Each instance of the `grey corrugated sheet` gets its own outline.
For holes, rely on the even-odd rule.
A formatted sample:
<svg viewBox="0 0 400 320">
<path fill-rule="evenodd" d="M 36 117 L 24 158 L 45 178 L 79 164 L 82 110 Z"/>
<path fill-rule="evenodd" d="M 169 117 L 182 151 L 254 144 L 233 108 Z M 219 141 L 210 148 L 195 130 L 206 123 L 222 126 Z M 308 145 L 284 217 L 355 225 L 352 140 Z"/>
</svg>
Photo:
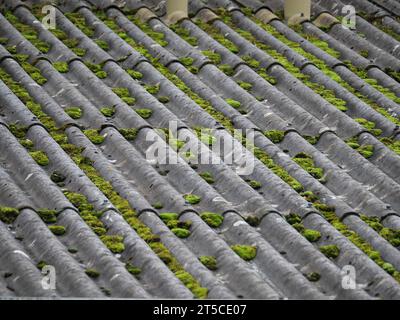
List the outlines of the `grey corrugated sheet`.
<svg viewBox="0 0 400 320">
<path fill-rule="evenodd" d="M 79 39 L 78 47 L 87 50 L 81 58 L 38 22 L 27 2 L 4 0 L 0 16 L 0 37 L 9 38 L 7 46 L 0 46 L 0 67 L 26 90 L 29 95 L 66 135 L 69 143 L 79 147 L 86 160 L 137 213 L 137 221 L 148 227 L 176 260 L 207 292 L 207 298 L 304 299 L 400 299 L 399 273 L 389 274 L 352 241 L 357 235 L 379 253 L 388 268 L 400 269 L 400 254 L 397 248 L 361 219 L 361 214 L 378 218 L 384 226 L 400 232 L 400 157 L 354 119 L 361 118 L 373 121 L 385 137 L 400 138 L 399 126 L 349 89 L 334 81 L 311 61 L 255 23 L 254 14 L 263 8 L 279 14 L 284 1 L 228 0 L 190 1 L 190 10 L 195 18 L 181 21 L 179 25 L 199 40 L 193 47 L 164 23 L 165 2 L 128 0 L 125 9 L 136 10 L 144 8 L 156 14 L 146 22 L 148 27 L 165 35 L 166 45 L 161 46 L 130 19 L 119 4 L 111 0 L 59 1 L 57 8 L 57 25 L 70 38 Z M 19 208 L 20 214 L 13 224 L 0 223 L 0 297 L 58 297 L 173 298 L 190 299 L 199 294 L 162 260 L 124 215 L 113 199 L 107 197 L 93 179 L 56 142 L 57 136 L 49 130 L 4 81 L 0 81 L 0 206 Z M 347 67 L 342 61 L 349 60 L 355 66 L 368 69 L 368 75 L 400 97 L 400 85 L 385 69 L 400 70 L 398 40 L 358 16 L 359 29 L 365 37 L 336 25 L 324 32 L 310 21 L 303 22 L 304 31 L 317 36 L 342 54 L 339 58 L 330 56 L 277 18 L 269 24 L 289 39 L 325 63 L 350 86 L 398 119 L 400 106 Z M 254 144 L 307 190 L 316 194 L 321 202 L 333 208 L 342 225 L 332 221 L 283 180 L 276 169 L 268 167 L 247 150 L 246 157 L 255 161 L 254 173 L 242 177 L 226 164 L 193 164 L 180 157 L 177 165 L 153 165 L 145 157 L 151 146 L 145 137 L 151 135 L 161 145 L 166 145 L 156 128 L 166 128 L 172 120 L 179 124 L 174 136 L 199 142 L 192 128 L 214 128 L 214 136 L 233 141 L 237 149 L 245 149 L 203 104 L 205 100 L 237 128 L 255 129 Z M 98 213 L 108 235 L 122 235 L 125 248 L 122 253 L 112 253 L 85 221 L 82 214 L 64 195 L 65 188 L 84 195 Z M 266 52 L 240 34 L 238 30 L 249 32 L 260 42 L 279 52 L 313 81 L 324 86 L 347 103 L 348 112 L 342 112 L 298 79 Z M 354 5 L 396 32 L 399 28 L 397 2 L 356 0 Z M 231 12 L 233 28 L 219 18 L 210 24 L 239 48 L 239 54 L 232 53 L 194 22 L 206 11 L 220 8 Z M 4 17 L 9 10 L 51 47 L 44 55 Z M 32 141 L 35 149 L 47 153 L 50 163 L 40 167 L 12 133 L 15 124 L 26 128 L 26 138 Z M 163 212 L 176 212 L 181 222 L 192 221 L 189 238 L 178 238 L 158 216 Z M 39 86 L 8 50 L 11 44 L 19 54 L 28 54 L 28 63 L 35 66 L 48 81 Z M 299 214 L 305 227 L 319 231 L 323 237 L 311 243 L 284 219 L 291 213 Z M 129 37 L 148 51 L 149 57 L 138 51 L 95 15 L 100 7 Z M 67 234 L 55 236 L 37 214 L 41 208 L 56 209 L 57 224 L 66 227 Z M 58 284 L 55 290 L 46 290 L 41 286 L 43 276 L 36 265 L 41 261 L 56 267 Z M 305 152 L 324 173 L 323 179 L 316 179 L 291 158 Z M 337 10 L 351 1 L 322 1 L 313 1 L 313 19 L 325 11 L 337 16 Z M 346 140 L 356 136 L 361 144 L 374 146 L 374 155 L 368 160 L 346 144 Z M 247 263 L 229 247 L 236 244 L 257 246 L 257 256 Z M 78 12 L 95 31 L 90 38 L 70 21 L 65 13 Z M 355 266 L 358 286 L 350 291 L 342 287 L 343 267 Z M 278 80 L 273 86 L 242 59 L 248 54 Z M 204 49 L 219 53 L 223 63 L 232 66 L 233 76 L 226 75 L 204 55 Z M 215 212 L 224 216 L 224 223 L 214 230 L 198 216 L 203 212 Z M 111 90 L 116 87 L 126 87 L 137 102 L 131 107 Z M 330 260 L 317 249 L 327 244 L 340 248 L 339 257 Z M 98 129 L 105 140 L 98 145 L 91 142 L 83 132 L 90 128 Z M 281 130 L 286 133 L 282 141 L 274 144 L 262 133 L 267 130 Z M 209 270 L 197 258 L 204 255 L 216 257 L 218 270 Z M 154 62 L 154 58 L 188 88 L 177 87 Z M 88 62 L 101 65 L 108 76 L 101 80 L 86 66 Z M 80 106 L 84 116 L 74 120 L 65 112 L 69 106 Z M 138 128 L 136 139 L 128 141 L 120 132 L 120 128 Z M 66 176 L 65 185 L 57 185 L 49 178 L 55 170 Z M 181 195 L 191 193 L 201 196 L 200 204 L 190 205 Z M 139 276 L 132 276 L 124 266 L 128 261 L 142 270 Z M 58 72 L 53 62 L 67 62 L 69 67 L 67 74 Z M 113 106 L 117 112 L 111 117 L 104 116 L 100 110 L 105 106 Z M 143 86 L 160 84 L 160 92 L 152 96 Z M 198 175 L 206 171 L 211 173 L 216 181 L 211 185 Z M 153 115 L 145 120 L 134 110 L 149 108 Z M 143 78 L 135 81 L 127 72 L 127 68 L 142 72 Z M 191 57 L 198 72 L 185 67 L 181 60 Z M 237 111 L 226 102 L 227 97 L 239 101 L 242 109 Z M 250 93 L 240 87 L 236 81 L 254 83 Z M 258 180 L 262 186 L 257 190 L 251 188 L 246 180 Z M 202 143 L 202 154 L 216 158 L 207 145 Z M 99 277 L 91 278 L 84 271 L 89 268 L 97 269 Z M 319 136 L 318 144 L 310 144 L 306 136 Z M 106 41 L 109 50 L 101 49 L 95 39 Z M 315 282 L 306 277 L 314 272 L 321 276 Z M 367 60 L 357 52 L 367 49 L 370 54 Z M 249 16 L 243 13 L 244 6 L 253 10 Z M 170 97 L 167 102 L 158 101 L 161 96 Z M 154 203 L 162 203 L 163 209 L 155 209 Z M 195 99 L 188 89 L 204 100 Z M 353 232 L 340 230 L 345 225 Z"/>
</svg>

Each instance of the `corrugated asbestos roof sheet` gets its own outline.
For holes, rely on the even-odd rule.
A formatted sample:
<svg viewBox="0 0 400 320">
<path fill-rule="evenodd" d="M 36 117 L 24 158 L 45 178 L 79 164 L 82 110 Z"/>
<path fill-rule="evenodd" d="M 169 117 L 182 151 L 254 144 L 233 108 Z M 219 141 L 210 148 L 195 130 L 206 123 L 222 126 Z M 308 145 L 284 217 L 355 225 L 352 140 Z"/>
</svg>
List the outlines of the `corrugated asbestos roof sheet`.
<svg viewBox="0 0 400 320">
<path fill-rule="evenodd" d="M 165 1 L 60 1 L 56 7 L 56 29 L 46 29 L 41 22 L 47 13 L 42 4 L 3 0 L 0 24 L 0 297 L 214 298 L 297 299 L 400 299 L 400 290 L 400 74 L 400 6 L 398 1 L 335 0 L 313 1 L 311 21 L 303 21 L 300 26 L 290 27 L 282 19 L 283 1 L 190 0 L 190 18 L 169 26 L 165 20 Z M 225 139 L 254 164 L 254 170 L 242 174 L 226 163 L 196 164 L 185 147 L 200 141 L 202 155 L 219 158 L 210 152 L 216 140 Z M 179 154 L 177 164 L 161 164 L 147 160 L 155 144 L 169 148 L 170 155 Z M 342 7 L 351 4 L 357 9 L 356 30 L 346 29 L 336 17 L 343 16 Z M 252 144 L 233 134 L 235 129 L 254 129 Z M 205 127 L 208 134 L 199 138 L 198 133 Z M 55 289 L 50 286 L 55 269 Z M 177 123 L 175 129 L 167 130 L 171 122 Z"/>
</svg>

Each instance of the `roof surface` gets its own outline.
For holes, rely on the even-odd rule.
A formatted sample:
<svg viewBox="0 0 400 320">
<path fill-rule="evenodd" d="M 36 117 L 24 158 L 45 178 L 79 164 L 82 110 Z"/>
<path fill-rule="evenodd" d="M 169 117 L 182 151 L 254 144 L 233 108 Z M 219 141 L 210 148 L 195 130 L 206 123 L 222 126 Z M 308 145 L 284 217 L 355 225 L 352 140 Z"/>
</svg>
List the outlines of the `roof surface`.
<svg viewBox="0 0 400 320">
<path fill-rule="evenodd" d="M 313 1 L 311 20 L 290 28 L 282 18 L 283 1 L 190 1 L 190 17 L 173 24 L 165 19 L 165 1 L 59 1 L 54 10 L 39 3 L 2 0 L 0 22 L 0 297 L 105 297 L 118 298 L 393 299 L 400 299 L 400 77 L 400 2 L 372 0 Z M 201 155 L 219 160 L 212 146 L 221 140 L 234 145 L 254 167 L 247 173 L 226 162 L 196 163 L 185 147 L 201 144 Z M 170 155 L 178 155 L 176 164 L 149 161 L 155 145 L 168 148 Z M 345 27 L 343 18 L 350 3 L 357 10 L 356 29 Z M 55 29 L 46 29 L 42 23 L 55 12 Z M 249 129 L 247 137 L 235 135 L 234 129 Z"/>
</svg>

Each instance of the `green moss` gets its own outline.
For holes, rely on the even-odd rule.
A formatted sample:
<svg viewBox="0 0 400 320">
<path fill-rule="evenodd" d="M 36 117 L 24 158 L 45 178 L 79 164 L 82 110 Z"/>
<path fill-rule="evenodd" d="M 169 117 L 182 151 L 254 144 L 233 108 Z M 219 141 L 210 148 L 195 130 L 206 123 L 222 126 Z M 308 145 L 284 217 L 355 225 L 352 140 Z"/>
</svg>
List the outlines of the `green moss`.
<svg viewBox="0 0 400 320">
<path fill-rule="evenodd" d="M 83 57 L 86 53 L 86 49 L 81 48 L 77 47 L 71 48 L 71 50 L 79 57 Z"/>
<path fill-rule="evenodd" d="M 179 270 L 175 274 L 175 276 L 191 290 L 197 298 L 201 299 L 205 299 L 206 298 L 208 293 L 208 289 L 200 286 L 196 283 L 193 282 L 193 278 L 188 272 Z"/>
<path fill-rule="evenodd" d="M 226 64 L 221 64 L 220 66 L 219 64 L 219 69 L 223 72 L 228 76 L 232 76 L 234 74 L 234 70 L 233 69 L 230 65 Z"/>
<path fill-rule="evenodd" d="M 355 118 L 354 120 L 358 123 L 360 124 L 372 134 L 376 136 L 380 136 L 382 134 L 382 130 L 380 129 L 375 129 L 376 125 L 374 122 L 366 120 L 367 119 L 361 118 Z"/>
<path fill-rule="evenodd" d="M 29 151 L 31 151 L 33 149 L 34 145 L 34 143 L 29 139 L 22 139 L 19 141 L 21 145 Z"/>
<path fill-rule="evenodd" d="M 72 119 L 80 119 L 82 117 L 83 113 L 81 108 L 77 107 L 69 107 L 71 108 L 66 108 L 65 111 Z"/>
<path fill-rule="evenodd" d="M 49 265 L 44 261 L 42 260 L 38 262 L 36 266 L 39 270 L 41 270 L 47 265 Z"/>
<path fill-rule="evenodd" d="M 302 234 L 308 241 L 313 242 L 317 242 L 321 237 L 321 233 L 318 231 L 317 230 L 305 229 L 302 233 Z"/>
<path fill-rule="evenodd" d="M 361 155 L 367 159 L 371 158 L 373 156 L 374 152 L 374 146 L 372 145 L 364 145 L 360 147 L 357 150 Z"/>
<path fill-rule="evenodd" d="M 151 94 L 157 94 L 160 90 L 160 84 L 156 84 L 158 85 L 146 85 L 144 86 L 147 91 Z"/>
<path fill-rule="evenodd" d="M 250 67 L 254 69 L 258 69 L 260 65 L 260 63 L 255 59 L 248 55 L 245 55 L 241 57 Z"/>
<path fill-rule="evenodd" d="M 340 249 L 335 245 L 327 245 L 323 246 L 320 246 L 319 249 L 325 256 L 331 259 L 334 259 L 338 257 L 340 253 Z"/>
<path fill-rule="evenodd" d="M 242 81 L 239 81 L 237 82 L 240 87 L 247 91 L 250 91 L 252 88 L 254 86 L 250 83 Z"/>
<path fill-rule="evenodd" d="M 65 62 L 55 62 L 54 61 L 53 66 L 58 72 L 63 73 L 67 73 L 69 71 L 69 67 L 67 63 Z"/>
<path fill-rule="evenodd" d="M 113 117 L 115 114 L 115 108 L 113 107 L 104 107 L 100 109 L 100 111 L 104 116 L 109 117 Z"/>
<path fill-rule="evenodd" d="M 103 71 L 99 71 L 94 74 L 100 79 L 105 79 L 107 76 L 108 75 L 107 72 Z"/>
<path fill-rule="evenodd" d="M 259 217 L 255 215 L 248 215 L 245 219 L 248 224 L 253 227 L 257 227 L 260 223 L 261 222 Z"/>
<path fill-rule="evenodd" d="M 160 102 L 164 104 L 169 103 L 170 99 L 168 96 L 160 96 L 158 99 Z"/>
<path fill-rule="evenodd" d="M 107 42 L 103 40 L 97 39 L 96 38 L 95 42 L 101 49 L 107 51 L 109 50 L 109 46 Z"/>
<path fill-rule="evenodd" d="M 139 275 L 141 273 L 141 269 L 132 265 L 133 264 L 128 263 L 127 262 L 125 266 L 128 272 L 135 276 Z"/>
<path fill-rule="evenodd" d="M 215 257 L 211 256 L 200 256 L 199 259 L 200 262 L 210 270 L 217 270 L 217 261 Z"/>
<path fill-rule="evenodd" d="M 246 261 L 250 261 L 253 260 L 256 256 L 257 252 L 257 248 L 255 246 L 243 245 L 234 245 L 230 247 L 234 252 L 244 260 Z"/>
<path fill-rule="evenodd" d="M 357 136 L 346 141 L 346 144 L 353 149 L 357 151 L 363 156 L 367 159 L 368 159 L 373 156 L 374 152 L 374 146 L 372 145 L 365 145 L 361 146 L 358 142 L 358 140 Z"/>
<path fill-rule="evenodd" d="M 189 230 L 182 228 L 172 228 L 171 230 L 177 237 L 181 238 L 185 238 L 189 237 L 191 233 L 190 232 Z"/>
<path fill-rule="evenodd" d="M 307 273 L 306 278 L 311 282 L 316 282 L 320 280 L 321 276 L 320 274 L 315 272 L 312 272 L 308 274 Z"/>
<path fill-rule="evenodd" d="M 75 38 L 70 38 L 66 39 L 62 40 L 62 41 L 67 47 L 71 49 L 76 48 L 79 44 L 79 40 Z M 53 30 L 51 31 L 54 31 L 59 30 L 57 29 Z M 67 38 L 68 36 L 64 33 Z"/>
<path fill-rule="evenodd" d="M 213 228 L 217 228 L 220 227 L 224 220 L 224 217 L 218 214 L 210 212 L 203 212 L 200 216 L 203 221 Z"/>
<path fill-rule="evenodd" d="M 64 182 L 66 178 L 63 174 L 58 172 L 59 171 L 55 171 L 51 174 L 50 178 L 52 182 L 53 180 L 53 182 L 58 184 L 59 183 Z"/>
<path fill-rule="evenodd" d="M 0 207 L 0 221 L 1 221 L 6 224 L 12 224 L 18 216 L 19 214 L 19 210 L 14 208 L 6 207 Z"/>
<path fill-rule="evenodd" d="M 299 153 L 292 159 L 311 175 L 315 178 L 318 179 L 322 179 L 322 178 L 324 174 L 322 169 L 315 166 L 315 164 L 311 156 L 308 155 L 304 153 Z"/>
<path fill-rule="evenodd" d="M 295 223 L 291 225 L 293 226 L 292 227 L 301 234 L 306 230 L 305 226 L 301 223 Z"/>
<path fill-rule="evenodd" d="M 152 205 L 153 208 L 158 210 L 163 208 L 163 204 L 161 202 L 157 202 L 153 204 Z"/>
<path fill-rule="evenodd" d="M 100 64 L 96 64 L 88 62 L 85 62 L 85 65 L 94 73 L 101 72 L 102 70 L 102 65 Z"/>
<path fill-rule="evenodd" d="M 68 252 L 72 254 L 74 254 L 78 252 L 78 249 L 74 248 L 75 247 L 70 247 L 69 249 L 68 247 Z"/>
<path fill-rule="evenodd" d="M 41 75 L 42 74 L 38 71 L 33 71 L 35 72 L 28 72 L 32 79 L 41 86 L 45 84 L 47 81 L 47 79 Z"/>
<path fill-rule="evenodd" d="M 114 235 L 104 235 L 100 237 L 100 238 L 110 251 L 114 253 L 121 253 L 125 250 L 125 246 L 123 242 L 124 238 L 122 236 Z"/>
<path fill-rule="evenodd" d="M 270 140 L 274 143 L 278 143 L 282 142 L 285 136 L 285 132 L 284 131 L 276 130 L 272 130 L 264 132 L 264 135 Z"/>
<path fill-rule="evenodd" d="M 187 202 L 192 205 L 198 204 L 201 200 L 201 197 L 198 196 L 193 194 L 187 194 L 183 196 L 183 197 L 186 201 Z"/>
<path fill-rule="evenodd" d="M 288 214 L 290 215 L 285 216 L 286 221 L 290 224 L 292 225 L 296 223 L 301 223 L 302 220 L 300 215 L 293 213 Z"/>
<path fill-rule="evenodd" d="M 202 51 L 202 54 L 211 60 L 215 65 L 219 65 L 221 62 L 221 58 L 220 54 L 217 53 L 209 50 L 204 50 L 206 51 Z"/>
<path fill-rule="evenodd" d="M 121 87 L 114 87 L 116 88 L 112 88 L 112 90 L 115 94 L 121 98 L 124 97 L 129 97 L 130 95 L 129 90 L 127 88 Z"/>
<path fill-rule="evenodd" d="M 135 112 L 140 115 L 143 119 L 147 119 L 151 117 L 153 113 L 154 112 L 150 109 L 142 108 L 144 109 L 135 109 Z"/>
<path fill-rule="evenodd" d="M 380 217 L 370 217 L 365 215 L 361 215 L 361 219 L 377 232 L 377 233 L 389 242 L 395 247 L 396 247 L 400 246 L 400 231 L 384 227 L 380 221 Z"/>
<path fill-rule="evenodd" d="M 170 221 L 177 220 L 178 220 L 179 216 L 177 213 L 162 213 L 158 216 L 166 223 Z"/>
<path fill-rule="evenodd" d="M 46 154 L 42 151 L 31 151 L 29 153 L 34 160 L 41 166 L 46 166 L 49 164 L 49 160 Z"/>
<path fill-rule="evenodd" d="M 92 268 L 89 268 L 85 270 L 85 272 L 89 277 L 93 278 L 97 278 L 101 275 L 100 274 L 97 270 Z"/>
<path fill-rule="evenodd" d="M 286 170 L 279 166 L 270 158 L 266 152 L 261 149 L 257 147 L 251 146 L 247 144 L 248 149 L 254 154 L 256 158 L 260 160 L 264 165 L 270 169 L 284 181 L 290 185 L 295 191 L 299 192 L 303 191 L 303 187 L 297 180 L 290 176 Z M 245 141 L 241 142 L 245 145 L 246 145 Z"/>
<path fill-rule="evenodd" d="M 228 98 L 224 100 L 231 106 L 236 109 L 240 108 L 241 107 L 241 103 L 240 102 L 233 99 Z"/>
<path fill-rule="evenodd" d="M 122 97 L 121 100 L 125 103 L 130 106 L 133 106 L 135 104 L 136 100 L 135 98 L 131 97 Z"/>
<path fill-rule="evenodd" d="M 127 69 L 126 71 L 133 79 L 137 79 L 138 80 L 143 78 L 143 74 L 141 72 L 130 69 Z"/>
<path fill-rule="evenodd" d="M 4 45 L 2 46 L 6 45 L 9 40 L 9 39 L 4 37 L 0 37 L 0 45 Z"/>
<path fill-rule="evenodd" d="M 129 141 L 133 141 L 137 137 L 138 131 L 138 129 L 134 128 L 120 128 L 119 131 L 123 137 Z"/>
<path fill-rule="evenodd" d="M 63 226 L 55 225 L 51 225 L 50 224 L 49 229 L 54 235 L 59 236 L 64 235 L 66 232 L 66 228 Z"/>
<path fill-rule="evenodd" d="M 319 139 L 319 137 L 305 135 L 301 136 L 309 143 L 312 145 L 318 144 L 317 143 Z"/>
<path fill-rule="evenodd" d="M 386 262 L 386 263 L 383 264 L 382 267 L 385 271 L 391 275 L 393 275 L 396 271 L 396 270 L 392 264 Z"/>
<path fill-rule="evenodd" d="M 57 213 L 55 210 L 45 209 L 38 209 L 37 212 L 41 219 L 46 223 L 55 223 L 57 220 Z"/>
<path fill-rule="evenodd" d="M 359 53 L 362 57 L 367 58 L 368 58 L 369 54 L 369 51 L 367 50 L 361 50 Z"/>
<path fill-rule="evenodd" d="M 258 181 L 254 180 L 252 180 L 247 183 L 254 189 L 256 189 L 256 190 L 261 188 L 262 186 L 262 184 Z"/>
<path fill-rule="evenodd" d="M 178 60 L 185 66 L 188 67 L 193 65 L 194 61 L 194 59 L 190 57 L 183 57 Z"/>
<path fill-rule="evenodd" d="M 25 62 L 29 59 L 29 55 L 23 54 L 14 54 L 13 56 L 17 61 L 21 63 Z"/>
<path fill-rule="evenodd" d="M 50 45 L 45 42 L 39 39 L 33 39 L 35 40 L 31 40 L 32 44 L 41 52 L 45 54 L 50 50 Z"/>
<path fill-rule="evenodd" d="M 83 131 L 86 136 L 92 143 L 97 145 L 103 143 L 105 139 L 102 135 L 100 135 L 98 130 L 94 129 L 89 129 Z"/>
<path fill-rule="evenodd" d="M 11 54 L 15 54 L 17 53 L 17 49 L 15 45 L 11 46 L 8 46 L 6 47 L 7 51 Z"/>
<path fill-rule="evenodd" d="M 10 131 L 16 138 L 21 139 L 25 138 L 27 131 L 27 127 L 21 126 L 17 124 L 11 123 L 13 124 L 9 124 L 9 127 L 8 125 Z"/>
<path fill-rule="evenodd" d="M 201 172 L 203 173 L 199 173 L 199 176 L 204 179 L 207 183 L 212 184 L 215 182 L 215 181 L 211 173 L 209 172 Z"/>
</svg>

